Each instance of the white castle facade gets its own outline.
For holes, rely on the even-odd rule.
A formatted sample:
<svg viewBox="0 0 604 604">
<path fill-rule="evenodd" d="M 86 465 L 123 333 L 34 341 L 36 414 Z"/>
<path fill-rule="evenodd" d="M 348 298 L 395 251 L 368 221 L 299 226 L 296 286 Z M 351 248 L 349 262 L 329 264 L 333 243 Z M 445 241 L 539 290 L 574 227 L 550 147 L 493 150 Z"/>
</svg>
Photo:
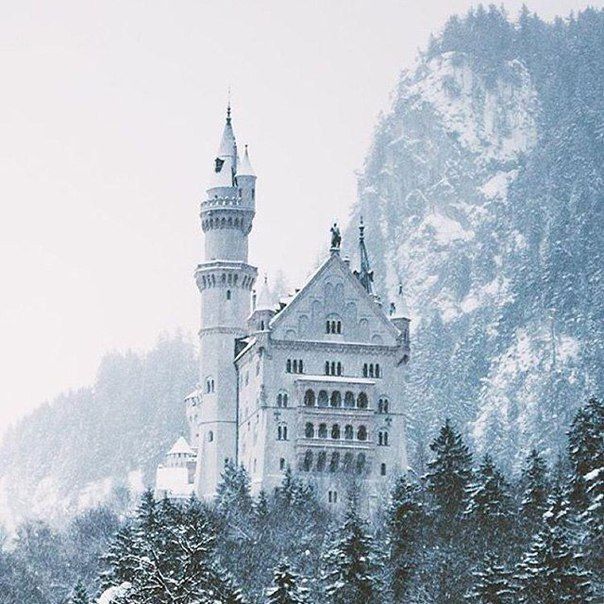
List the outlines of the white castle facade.
<svg viewBox="0 0 604 604">
<path fill-rule="evenodd" d="M 403 376 L 409 357 L 409 321 L 402 303 L 390 303 L 387 313 L 373 291 L 373 279 L 361 224 L 358 270 L 352 270 L 349 260 L 341 257 L 339 232 L 334 225 L 330 255 L 300 290 L 275 306 L 271 302 L 266 279 L 255 294 L 257 269 L 248 263 L 248 239 L 256 209 L 256 181 L 247 150 L 240 161 L 229 110 L 206 199 L 201 202 L 201 223 L 205 238 L 204 260 L 194 274 L 201 298 L 200 359 L 200 386 L 185 399 L 190 443 L 179 440 L 164 464 L 158 470 L 156 491 L 176 498 L 194 492 L 201 498 L 210 499 L 216 492 L 226 461 L 244 466 L 250 477 L 252 493 L 271 492 L 280 485 L 287 466 L 314 486 L 318 497 L 327 504 L 341 504 L 348 486 L 356 483 L 361 493 L 373 499 L 386 490 L 392 478 L 407 470 Z M 194 473 L 183 468 L 194 466 Z"/>
</svg>

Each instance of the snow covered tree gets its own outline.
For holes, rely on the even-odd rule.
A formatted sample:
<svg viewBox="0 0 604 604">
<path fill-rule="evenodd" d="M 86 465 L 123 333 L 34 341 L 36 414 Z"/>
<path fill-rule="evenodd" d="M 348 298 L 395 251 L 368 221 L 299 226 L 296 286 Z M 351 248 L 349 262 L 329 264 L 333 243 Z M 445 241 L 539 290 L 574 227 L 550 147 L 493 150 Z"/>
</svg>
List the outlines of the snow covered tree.
<svg viewBox="0 0 604 604">
<path fill-rule="evenodd" d="M 491 457 L 487 454 L 483 459 L 476 473 L 475 479 L 468 487 L 468 504 L 465 512 L 466 516 L 475 519 L 481 529 L 485 528 L 488 530 L 501 527 L 509 517 L 511 512 L 511 500 L 507 483 L 499 469 L 495 466 Z"/>
<path fill-rule="evenodd" d="M 473 573 L 474 582 L 471 589 L 465 597 L 469 601 L 478 604 L 513 604 L 512 573 L 503 566 L 495 555 L 487 554 L 481 567 Z"/>
<path fill-rule="evenodd" d="M 373 554 L 373 544 L 364 522 L 358 514 L 356 502 L 351 496 L 345 515 L 343 524 L 335 532 L 322 558 L 324 591 L 327 601 L 331 604 L 371 604 L 377 601 L 379 590 L 377 578 L 377 570 Z"/>
<path fill-rule="evenodd" d="M 581 556 L 572 542 L 567 526 L 566 503 L 561 493 L 557 493 L 552 499 L 551 505 L 544 517 L 544 527 L 535 537 L 532 544 L 519 565 L 516 575 L 516 593 L 517 601 L 525 603 L 555 604 L 568 603 L 578 604 L 591 601 L 592 588 L 589 574 L 584 570 Z"/>
<path fill-rule="evenodd" d="M 422 528 L 423 518 L 423 510 L 418 487 L 408 482 L 402 475 L 397 481 L 390 495 L 390 500 L 386 515 L 389 545 L 389 563 L 391 575 L 390 586 L 395 601 L 403 601 L 407 587 L 417 561 L 416 553 L 418 536 Z"/>
<path fill-rule="evenodd" d="M 593 397 L 584 408 L 579 409 L 571 425 L 569 432 L 569 457 L 572 467 L 570 500 L 575 509 L 579 514 L 585 512 L 591 504 L 586 481 L 587 475 L 604 467 L 604 405 Z"/>
<path fill-rule="evenodd" d="M 435 455 L 434 459 L 428 463 L 428 473 L 426 477 L 428 491 L 432 496 L 436 510 L 448 517 L 457 515 L 465 508 L 467 488 L 472 476 L 472 456 L 460 435 L 447 420 L 445 424 L 441 429 L 438 437 L 429 445 Z"/>
<path fill-rule="evenodd" d="M 521 483 L 523 489 L 521 505 L 521 511 L 524 518 L 532 525 L 540 522 L 547 508 L 549 489 L 547 464 L 537 451 L 533 449 L 527 458 L 522 472 Z"/>
<path fill-rule="evenodd" d="M 82 582 L 78 581 L 74 588 L 73 592 L 69 600 L 68 599 L 68 604 L 90 604 L 90 600 L 87 592 Z"/>
<path fill-rule="evenodd" d="M 266 604 L 303 604 L 307 602 L 307 598 L 308 590 L 302 586 L 298 575 L 293 572 L 287 562 L 283 562 L 275 569 L 273 579 L 274 586 L 267 590 Z"/>
<path fill-rule="evenodd" d="M 257 499 L 254 504 L 254 512 L 257 520 L 263 520 L 267 518 L 269 514 L 269 504 L 268 499 L 264 490 L 262 490 L 259 494 Z"/>
<path fill-rule="evenodd" d="M 313 490 L 309 485 L 299 478 L 294 475 L 289 464 L 284 473 L 281 485 L 277 490 L 275 496 L 277 505 L 282 505 L 288 507 L 302 507 L 312 502 L 313 498 Z"/>
<path fill-rule="evenodd" d="M 247 514 L 253 509 L 253 502 L 250 493 L 249 475 L 243 466 L 237 466 L 229 460 L 225 465 L 220 482 L 217 488 L 216 499 L 216 508 L 219 513 L 226 517 L 231 517 L 238 514 Z"/>
</svg>

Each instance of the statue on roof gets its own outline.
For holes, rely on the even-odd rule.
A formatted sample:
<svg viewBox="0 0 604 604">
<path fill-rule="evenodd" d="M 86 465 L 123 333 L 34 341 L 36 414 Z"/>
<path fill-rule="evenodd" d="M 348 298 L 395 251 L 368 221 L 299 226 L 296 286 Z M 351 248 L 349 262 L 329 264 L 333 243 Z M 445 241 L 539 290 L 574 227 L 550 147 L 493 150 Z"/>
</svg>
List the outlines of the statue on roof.
<svg viewBox="0 0 604 604">
<path fill-rule="evenodd" d="M 337 223 L 334 223 L 330 230 L 331 232 L 331 249 L 340 249 L 341 243 L 341 234 Z"/>
</svg>

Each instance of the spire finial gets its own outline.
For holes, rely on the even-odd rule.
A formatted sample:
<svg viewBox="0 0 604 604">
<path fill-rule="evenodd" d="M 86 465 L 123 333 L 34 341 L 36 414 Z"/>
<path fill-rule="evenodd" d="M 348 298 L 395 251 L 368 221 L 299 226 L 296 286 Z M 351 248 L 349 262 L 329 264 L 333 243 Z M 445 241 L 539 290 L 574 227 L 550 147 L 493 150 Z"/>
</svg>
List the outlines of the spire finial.
<svg viewBox="0 0 604 604">
<path fill-rule="evenodd" d="M 360 235 L 360 241 L 362 242 L 364 239 L 364 228 L 365 228 L 363 220 L 363 216 L 361 214 L 360 219 L 359 229 Z"/>
<path fill-rule="evenodd" d="M 226 117 L 227 124 L 231 125 L 231 88 L 229 85 L 228 90 L 227 111 L 227 119 Z"/>
<path fill-rule="evenodd" d="M 360 266 L 358 271 L 355 271 L 355 274 L 363 286 L 369 294 L 373 294 L 373 272 L 371 268 L 367 251 L 364 239 L 364 230 L 365 228 L 362 215 L 360 216 L 359 231 L 359 244 Z"/>
</svg>

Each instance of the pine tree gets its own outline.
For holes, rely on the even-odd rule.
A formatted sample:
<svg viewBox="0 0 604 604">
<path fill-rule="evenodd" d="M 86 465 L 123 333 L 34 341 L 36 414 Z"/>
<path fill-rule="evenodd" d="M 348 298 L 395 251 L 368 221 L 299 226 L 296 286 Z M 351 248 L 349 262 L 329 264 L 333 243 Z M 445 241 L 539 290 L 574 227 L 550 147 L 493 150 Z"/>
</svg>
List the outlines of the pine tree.
<svg viewBox="0 0 604 604">
<path fill-rule="evenodd" d="M 87 592 L 82 582 L 78 581 L 75 586 L 72 594 L 67 604 L 89 604 L 90 602 Z"/>
<path fill-rule="evenodd" d="M 300 508 L 312 503 L 313 499 L 313 491 L 311 487 L 299 478 L 294 476 L 290 466 L 288 465 L 284 473 L 281 485 L 276 492 L 276 500 L 277 504 L 287 507 L 296 507 Z"/>
<path fill-rule="evenodd" d="M 527 603 L 554 604 L 571 603 L 576 604 L 590 602 L 592 590 L 590 578 L 582 566 L 582 558 L 571 541 L 567 525 L 566 503 L 561 493 L 557 493 L 552 499 L 550 507 L 544 516 L 544 526 L 534 539 L 529 551 L 525 554 L 516 574 L 516 595 L 519 602 Z"/>
<path fill-rule="evenodd" d="M 523 487 L 523 494 L 521 504 L 521 509 L 523 517 L 531 524 L 539 523 L 547 508 L 549 488 L 547 473 L 547 465 L 536 449 L 533 449 L 527 458 L 525 464 L 522 474 L 521 483 Z"/>
<path fill-rule="evenodd" d="M 474 518 L 480 527 L 489 529 L 500 528 L 509 517 L 511 511 L 509 489 L 503 475 L 495 466 L 491 457 L 487 454 L 483 459 L 477 471 L 475 480 L 468 486 L 468 502 L 466 510 L 466 516 Z"/>
<path fill-rule="evenodd" d="M 304 604 L 307 600 L 307 589 L 300 585 L 299 577 L 293 572 L 287 562 L 283 562 L 275 569 L 273 580 L 274 587 L 270 588 L 267 592 L 266 604 Z"/>
<path fill-rule="evenodd" d="M 441 429 L 438 437 L 431 443 L 430 448 L 435 453 L 435 457 L 428 465 L 429 471 L 426 477 L 428 491 L 432 496 L 436 510 L 443 513 L 447 517 L 455 516 L 465 508 L 467 488 L 472 476 L 472 456 L 459 433 L 455 431 L 448 419 Z"/>
<path fill-rule="evenodd" d="M 249 513 L 253 507 L 253 501 L 250 494 L 250 484 L 247 472 L 243 466 L 237 466 L 229 460 L 225 465 L 220 482 L 217 488 L 216 499 L 216 508 L 219 513 L 226 517 L 231 517 Z"/>
<path fill-rule="evenodd" d="M 569 431 L 569 457 L 572 467 L 570 500 L 575 509 L 579 514 L 585 512 L 589 507 L 591 503 L 587 490 L 586 476 L 604 466 L 604 405 L 592 397 L 587 405 L 579 410 L 574 418 Z"/>
<path fill-rule="evenodd" d="M 393 596 L 395 601 L 403 601 L 406 590 L 417 561 L 416 553 L 418 536 L 422 526 L 423 518 L 423 510 L 418 487 L 409 483 L 404 477 L 399 477 L 390 496 L 390 501 L 387 511 L 387 525 L 389 533 L 389 562 L 392 575 L 390 583 Z"/>
<path fill-rule="evenodd" d="M 329 603 L 334 604 L 371 604 L 377 601 L 379 590 L 377 583 L 377 571 L 373 554 L 372 541 L 366 529 L 365 524 L 358 514 L 355 500 L 351 498 L 346 511 L 343 523 L 333 536 L 333 541 L 323 556 L 323 581 L 325 594 Z"/>
<path fill-rule="evenodd" d="M 472 573 L 474 580 L 473 586 L 466 596 L 466 599 L 477 604 L 504 604 L 513 602 L 512 573 L 505 568 L 498 560 L 496 556 L 491 554 L 486 556 L 484 562 L 479 570 Z"/>
<path fill-rule="evenodd" d="M 269 504 L 268 499 L 264 490 L 259 493 L 257 500 L 254 505 L 254 511 L 256 519 L 261 521 L 267 518 L 269 514 Z"/>
</svg>

